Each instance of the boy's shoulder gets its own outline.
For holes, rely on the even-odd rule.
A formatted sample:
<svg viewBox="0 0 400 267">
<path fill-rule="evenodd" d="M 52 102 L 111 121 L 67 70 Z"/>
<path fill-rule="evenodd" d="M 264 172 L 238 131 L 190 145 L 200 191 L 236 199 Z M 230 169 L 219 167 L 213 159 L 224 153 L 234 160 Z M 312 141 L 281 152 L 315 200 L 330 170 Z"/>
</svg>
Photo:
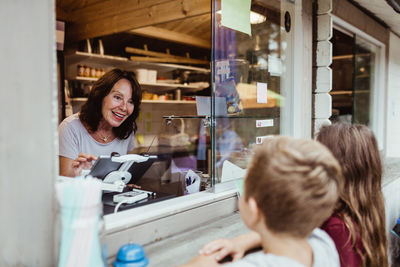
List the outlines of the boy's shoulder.
<svg viewBox="0 0 400 267">
<path fill-rule="evenodd" d="M 339 257 L 336 249 L 335 245 L 329 236 L 323 230 L 319 229 L 315 229 L 309 237 L 308 241 L 313 251 L 313 259 L 314 257 L 313 267 L 340 267 Z M 272 254 L 266 253 L 262 251 L 250 254 L 240 260 L 227 265 L 227 266 L 232 267 L 254 267 L 256 266 L 273 267 L 289 266 L 294 267 L 303 267 L 305 266 L 289 258 Z"/>
<path fill-rule="evenodd" d="M 303 267 L 305 266 L 289 258 L 276 255 L 272 254 L 265 253 L 262 251 L 259 252 L 251 253 L 242 259 L 235 262 L 233 262 L 227 265 L 229 267 L 261 267 L 259 266 L 266 267 L 279 267 L 283 266 L 298 267 Z"/>
<path fill-rule="evenodd" d="M 318 228 L 316 228 L 309 237 L 308 240 L 311 247 L 312 247 L 314 260 L 313 267 L 339 267 L 340 265 L 339 257 L 334 242 L 326 232 Z"/>
</svg>

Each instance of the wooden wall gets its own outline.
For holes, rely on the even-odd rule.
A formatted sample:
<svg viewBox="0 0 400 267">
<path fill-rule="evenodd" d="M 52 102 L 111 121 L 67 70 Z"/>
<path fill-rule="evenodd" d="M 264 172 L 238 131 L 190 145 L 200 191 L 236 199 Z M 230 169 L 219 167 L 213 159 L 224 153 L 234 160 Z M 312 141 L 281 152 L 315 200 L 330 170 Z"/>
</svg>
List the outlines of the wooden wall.
<svg viewBox="0 0 400 267">
<path fill-rule="evenodd" d="M 342 19 L 364 32 L 387 45 L 389 41 L 389 29 L 385 27 L 372 18 L 362 11 L 357 7 L 346 0 L 332 0 L 332 14 Z"/>
<path fill-rule="evenodd" d="M 57 18 L 68 22 L 70 26 L 67 34 L 67 38 L 72 41 L 82 40 L 135 29 L 150 26 L 205 14 L 210 14 L 211 8 L 211 0 L 148 0 L 144 1 L 134 0 L 114 0 L 92 1 L 84 1 L 82 5 L 77 5 L 70 1 L 57 0 Z"/>
</svg>

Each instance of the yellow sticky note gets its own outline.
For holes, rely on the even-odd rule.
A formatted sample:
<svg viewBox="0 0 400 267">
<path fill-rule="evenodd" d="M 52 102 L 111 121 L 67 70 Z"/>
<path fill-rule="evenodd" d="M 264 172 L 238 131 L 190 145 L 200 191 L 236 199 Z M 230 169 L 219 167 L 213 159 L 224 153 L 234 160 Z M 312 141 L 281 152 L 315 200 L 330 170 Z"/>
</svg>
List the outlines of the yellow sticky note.
<svg viewBox="0 0 400 267">
<path fill-rule="evenodd" d="M 144 136 L 142 134 L 138 134 L 136 135 L 137 139 L 137 142 L 140 144 L 144 144 Z"/>
<path fill-rule="evenodd" d="M 250 12 L 251 4 L 251 0 L 222 0 L 221 5 L 221 18 L 222 16 L 221 22 L 222 26 L 224 26 L 247 34 L 251 36 Z"/>
<path fill-rule="evenodd" d="M 138 122 L 142 122 L 143 118 L 142 112 L 140 110 L 138 117 Z"/>
<path fill-rule="evenodd" d="M 146 132 L 151 132 L 152 127 L 152 123 L 150 122 L 146 122 Z"/>
<path fill-rule="evenodd" d="M 146 118 L 147 119 L 151 119 L 152 115 L 151 116 L 151 112 L 146 112 L 146 116 L 145 114 Z"/>
</svg>

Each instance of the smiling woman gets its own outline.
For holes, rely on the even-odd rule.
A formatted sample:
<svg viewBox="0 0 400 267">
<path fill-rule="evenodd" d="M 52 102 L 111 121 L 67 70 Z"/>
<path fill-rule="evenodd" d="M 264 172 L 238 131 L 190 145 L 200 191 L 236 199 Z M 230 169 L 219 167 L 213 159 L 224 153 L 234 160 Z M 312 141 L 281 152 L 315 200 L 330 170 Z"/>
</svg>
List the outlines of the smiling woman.
<svg viewBox="0 0 400 267">
<path fill-rule="evenodd" d="M 117 152 L 122 155 L 133 149 L 134 145 L 134 134 L 137 128 L 136 122 L 139 112 L 139 108 L 141 101 L 141 89 L 133 73 L 117 69 L 113 69 L 107 73 L 94 84 L 87 101 L 83 106 L 80 112 L 65 119 L 59 126 L 59 145 L 60 175 L 73 177 L 81 174 L 82 169 L 87 169 L 91 167 L 92 161 L 101 155 L 109 155 L 113 152 Z"/>
</svg>

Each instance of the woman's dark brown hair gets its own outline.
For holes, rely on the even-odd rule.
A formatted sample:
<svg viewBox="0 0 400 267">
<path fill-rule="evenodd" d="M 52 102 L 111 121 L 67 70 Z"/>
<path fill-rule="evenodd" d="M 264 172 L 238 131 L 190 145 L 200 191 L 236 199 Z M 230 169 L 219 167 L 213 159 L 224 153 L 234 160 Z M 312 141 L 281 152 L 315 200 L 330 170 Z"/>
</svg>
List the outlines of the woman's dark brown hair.
<svg viewBox="0 0 400 267">
<path fill-rule="evenodd" d="M 122 139 L 128 138 L 132 132 L 136 132 L 137 128 L 136 119 L 139 115 L 139 111 L 142 95 L 141 88 L 132 72 L 124 71 L 116 69 L 107 72 L 107 73 L 94 83 L 93 87 L 90 92 L 87 102 L 82 107 L 79 116 L 80 120 L 93 132 L 97 131 L 99 123 L 103 117 L 102 114 L 102 104 L 103 100 L 110 92 L 113 87 L 119 80 L 124 79 L 128 80 L 131 84 L 132 90 L 132 98 L 134 105 L 134 109 L 132 113 L 119 127 L 115 127 L 112 129 L 117 138 Z"/>
<path fill-rule="evenodd" d="M 377 143 L 374 135 L 370 129 L 364 125 L 338 124 L 321 127 L 316 139 L 329 148 L 341 165 L 344 181 L 343 189 L 339 197 L 339 202 L 335 213 L 342 219 L 349 230 L 353 247 L 361 257 L 363 267 L 388 267 L 387 240 L 385 229 L 385 210 L 383 197 L 381 189 L 382 171 L 382 165 Z M 359 251 L 356 246 L 356 235 L 358 231 L 364 251 Z"/>
</svg>

